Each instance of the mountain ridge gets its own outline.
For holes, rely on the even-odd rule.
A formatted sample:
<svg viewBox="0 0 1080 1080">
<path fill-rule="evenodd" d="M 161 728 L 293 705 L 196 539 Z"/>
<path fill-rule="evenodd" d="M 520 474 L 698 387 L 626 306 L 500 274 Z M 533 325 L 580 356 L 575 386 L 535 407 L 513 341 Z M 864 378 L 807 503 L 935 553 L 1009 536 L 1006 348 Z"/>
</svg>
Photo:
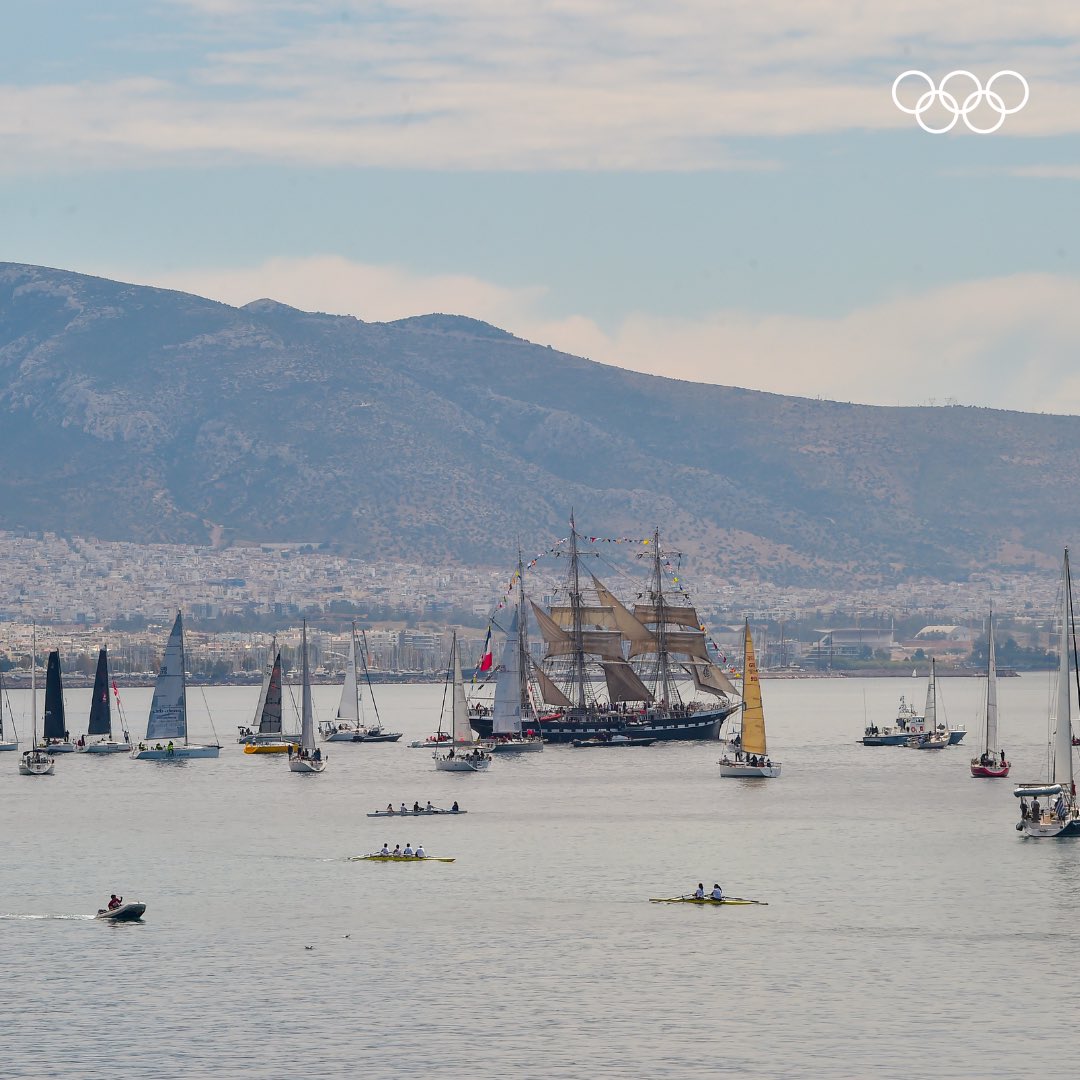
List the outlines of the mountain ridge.
<svg viewBox="0 0 1080 1080">
<path fill-rule="evenodd" d="M 646 375 L 572 356 L 466 316 L 433 313 L 382 323 L 303 311 L 265 298 L 238 308 L 190 294 L 23 264 L 0 263 L 0 440 L 7 466 L 0 475 L 0 526 L 148 542 L 320 540 L 348 550 L 404 551 L 424 560 L 509 563 L 518 539 L 562 537 L 571 505 L 585 530 L 601 536 L 646 533 L 657 523 L 672 543 L 729 575 L 792 582 L 891 581 L 914 575 L 958 577 L 979 569 L 1049 568 L 1080 519 L 1061 494 L 1080 480 L 1080 419 L 959 406 L 911 408 L 844 404 Z"/>
</svg>

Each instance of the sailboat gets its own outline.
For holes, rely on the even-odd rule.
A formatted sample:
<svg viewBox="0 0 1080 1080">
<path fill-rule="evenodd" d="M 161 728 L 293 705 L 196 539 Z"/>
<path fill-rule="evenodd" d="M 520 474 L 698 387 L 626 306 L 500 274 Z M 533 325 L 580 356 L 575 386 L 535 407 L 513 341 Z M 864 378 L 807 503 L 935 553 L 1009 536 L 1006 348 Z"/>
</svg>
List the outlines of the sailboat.
<svg viewBox="0 0 1080 1080">
<path fill-rule="evenodd" d="M 986 692 L 985 727 L 985 738 L 983 752 L 978 758 L 971 759 L 970 766 L 971 776 L 981 778 L 1002 778 L 1008 776 L 1010 768 L 998 743 L 997 687 L 996 680 L 995 650 L 992 627 L 992 611 L 988 620 L 988 658 Z"/>
<path fill-rule="evenodd" d="M 78 740 L 77 751 L 95 754 L 104 754 L 129 752 L 131 748 L 126 730 L 122 741 L 115 740 L 112 735 L 111 705 L 110 701 L 107 650 L 102 647 L 99 651 L 86 738 Z"/>
<path fill-rule="evenodd" d="M 265 673 L 256 714 L 257 731 L 244 738 L 246 743 L 244 754 L 275 754 L 288 753 L 290 749 L 300 739 L 291 737 L 286 738 L 282 732 L 282 673 L 281 654 L 272 647 L 271 652 L 272 660 Z"/>
<path fill-rule="evenodd" d="M 448 684 L 452 675 L 452 741 L 439 747 L 433 755 L 438 771 L 477 772 L 486 770 L 490 766 L 491 757 L 474 739 L 465 693 L 456 635 L 452 639 L 447 680 Z M 442 712 L 438 729 L 442 731 Z M 444 704 L 446 688 L 444 684 Z"/>
<path fill-rule="evenodd" d="M 290 753 L 289 764 L 290 771 L 298 773 L 320 773 L 325 770 L 327 760 L 315 743 L 315 732 L 308 657 L 306 625 L 306 620 L 302 630 L 302 698 L 301 715 L 302 721 L 300 747 L 298 753 Z"/>
<path fill-rule="evenodd" d="M 734 686 L 708 653 L 706 635 L 699 616 L 681 584 L 673 596 L 664 583 L 667 554 L 661 549 L 658 529 L 648 541 L 651 573 L 638 604 L 624 605 L 595 574 L 588 574 L 591 584 L 586 584 L 579 533 L 571 514 L 567 579 L 558 603 L 545 609 L 534 602 L 530 605 L 547 649 L 542 664 L 533 670 L 543 703 L 554 708 L 537 720 L 545 743 L 566 743 L 597 738 L 601 733 L 659 740 L 716 740 L 724 720 L 738 708 Z M 491 735 L 491 719 L 474 718 L 475 729 L 484 737 Z M 686 699 L 686 691 L 716 697 L 715 704 Z"/>
<path fill-rule="evenodd" d="M 49 654 L 47 662 L 45 705 L 42 747 L 52 754 L 75 752 L 75 745 L 71 741 L 67 727 L 59 652 L 53 649 Z"/>
<path fill-rule="evenodd" d="M 215 744 L 195 744 L 188 741 L 188 722 L 186 700 L 186 678 L 182 615 L 179 610 L 166 645 L 161 667 L 156 682 L 147 724 L 145 742 L 140 742 L 130 755 L 137 760 L 181 760 L 195 758 L 218 758 L 221 746 Z"/>
<path fill-rule="evenodd" d="M 366 660 L 366 648 L 359 650 L 364 669 L 365 678 L 376 718 L 376 724 L 366 727 L 362 720 L 362 709 L 357 672 L 357 631 L 354 623 L 352 631 L 344 681 L 335 720 L 322 722 L 319 726 L 319 732 L 324 741 L 357 743 L 364 742 L 397 742 L 403 733 L 386 731 L 382 727 Z"/>
<path fill-rule="evenodd" d="M 529 675 L 530 658 L 528 645 L 522 559 L 519 553 L 517 576 L 518 595 L 495 676 L 495 690 L 491 716 L 492 738 L 484 743 L 494 753 L 538 752 L 543 750 L 543 739 L 538 735 L 539 725 L 532 699 Z"/>
<path fill-rule="evenodd" d="M 728 742 L 728 751 L 719 763 L 721 777 L 750 778 L 773 778 L 780 775 L 782 765 L 768 757 L 762 696 L 751 631 L 747 619 L 744 630 L 743 705 L 737 732 Z"/>
<path fill-rule="evenodd" d="M 17 732 L 14 725 L 14 719 L 10 704 L 10 700 L 3 682 L 3 676 L 0 672 L 0 752 L 9 751 L 17 751 L 19 747 Z M 6 710 L 7 720 L 5 725 L 5 711 Z"/>
<path fill-rule="evenodd" d="M 951 743 L 951 737 L 947 728 L 939 730 L 937 715 L 938 696 L 936 678 L 936 662 L 932 657 L 924 714 L 921 731 L 914 731 L 905 745 L 909 748 L 925 750 L 936 750 L 948 747 Z"/>
<path fill-rule="evenodd" d="M 1021 819 L 1015 826 L 1024 836 L 1040 838 L 1080 835 L 1080 807 L 1077 802 L 1073 769 L 1071 735 L 1072 691 L 1070 676 L 1070 651 L 1075 658 L 1076 649 L 1069 555 L 1066 547 L 1062 570 L 1062 604 L 1060 616 L 1059 663 L 1057 682 L 1056 705 L 1050 716 L 1052 731 L 1049 782 L 1042 784 L 1020 784 L 1013 792 L 1021 801 Z"/>
<path fill-rule="evenodd" d="M 31 667 L 31 696 L 32 734 L 31 749 L 24 751 L 19 760 L 19 771 L 21 775 L 51 775 L 54 771 L 55 759 L 37 746 L 37 711 L 36 706 L 37 698 L 36 665 L 37 654 L 36 645 L 36 625 L 32 632 Z"/>
</svg>

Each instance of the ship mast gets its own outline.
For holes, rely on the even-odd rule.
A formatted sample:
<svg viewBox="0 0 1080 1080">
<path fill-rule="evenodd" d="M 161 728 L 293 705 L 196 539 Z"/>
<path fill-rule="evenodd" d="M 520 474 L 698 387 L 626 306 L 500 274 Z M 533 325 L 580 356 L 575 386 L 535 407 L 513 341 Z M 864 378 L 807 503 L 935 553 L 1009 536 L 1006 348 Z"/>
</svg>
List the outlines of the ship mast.
<svg viewBox="0 0 1080 1080">
<path fill-rule="evenodd" d="M 660 692 L 661 703 L 665 709 L 671 705 L 673 685 L 666 637 L 666 617 L 663 590 L 663 573 L 658 528 L 655 528 L 653 538 L 653 577 L 652 600 L 657 618 L 655 633 L 657 644 L 657 665 L 656 687 Z"/>
<path fill-rule="evenodd" d="M 570 537 L 570 550 L 571 568 L 570 583 L 571 587 L 570 598 L 574 655 L 572 684 L 576 691 L 575 695 L 577 708 L 584 712 L 586 708 L 586 666 L 582 620 L 582 603 L 580 587 L 578 538 L 573 510 L 570 519 L 571 532 Z"/>
<path fill-rule="evenodd" d="M 517 646 L 518 650 L 518 676 L 519 680 L 518 695 L 522 713 L 527 708 L 531 708 L 531 699 L 529 689 L 529 669 L 530 657 L 528 647 L 527 620 L 523 579 L 524 569 L 522 553 L 519 546 L 517 571 L 518 577 L 518 587 L 517 610 L 518 632 Z"/>
</svg>

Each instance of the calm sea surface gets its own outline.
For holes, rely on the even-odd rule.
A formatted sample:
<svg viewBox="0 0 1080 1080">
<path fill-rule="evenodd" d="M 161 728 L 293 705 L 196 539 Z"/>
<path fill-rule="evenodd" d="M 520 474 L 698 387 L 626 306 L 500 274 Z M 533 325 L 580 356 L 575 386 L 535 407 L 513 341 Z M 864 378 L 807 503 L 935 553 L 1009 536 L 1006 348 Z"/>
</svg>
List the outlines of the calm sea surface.
<svg viewBox="0 0 1080 1080">
<path fill-rule="evenodd" d="M 0 1005 L 3 1077 L 596 1077 L 1018 1077 L 1057 1067 L 1076 1052 L 1075 982 L 1080 954 L 1080 842 L 1021 840 L 1011 783 L 1045 776 L 1047 675 L 1000 681 L 1002 743 L 1015 764 L 1010 782 L 978 781 L 968 776 L 983 682 L 940 680 L 948 721 L 969 726 L 968 744 L 937 753 L 857 746 L 866 717 L 890 723 L 901 692 L 923 705 L 924 680 L 806 680 L 763 683 L 771 752 L 784 763 L 783 777 L 766 783 L 718 779 L 716 745 L 689 743 L 616 751 L 548 747 L 543 754 L 498 759 L 484 776 L 436 773 L 429 753 L 405 745 L 435 730 L 442 686 L 377 687 L 384 722 L 406 734 L 399 744 L 332 746 L 323 776 L 292 775 L 281 757 L 244 755 L 234 741 L 236 724 L 251 722 L 258 688 L 190 690 L 192 738 L 207 734 L 206 703 L 225 747 L 219 760 L 156 764 L 115 757 L 60 756 L 53 778 L 20 778 L 15 754 L 0 755 L 4 858 L 0 872 Z M 701 880 L 770 906 L 718 908 L 648 904 L 648 897 L 686 894 Z M 418 843 L 457 862 L 404 865 L 347 862 L 383 843 Z M 364 817 L 386 803 L 430 799 L 439 806 L 460 800 L 465 817 L 391 821 Z M 87 920 L 113 891 L 149 904 L 144 925 L 111 926 Z M 123 694 L 132 733 L 142 733 L 151 690 Z M 84 730 L 90 691 L 67 693 L 71 731 Z M 318 716 L 332 716 L 337 690 L 316 687 Z M 29 693 L 12 693 L 16 717 L 26 714 Z"/>
</svg>

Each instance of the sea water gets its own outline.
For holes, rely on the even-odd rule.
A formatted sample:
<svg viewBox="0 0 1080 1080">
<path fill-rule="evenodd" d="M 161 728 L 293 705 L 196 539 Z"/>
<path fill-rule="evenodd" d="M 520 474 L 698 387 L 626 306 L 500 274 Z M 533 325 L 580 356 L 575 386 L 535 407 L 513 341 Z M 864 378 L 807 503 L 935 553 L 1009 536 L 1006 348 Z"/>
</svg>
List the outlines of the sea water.
<svg viewBox="0 0 1080 1080">
<path fill-rule="evenodd" d="M 779 780 L 720 780 L 717 744 L 687 743 L 600 750 L 549 747 L 541 754 L 498 757 L 486 774 L 436 773 L 430 752 L 406 746 L 437 728 L 441 685 L 378 686 L 382 722 L 405 736 L 398 744 L 324 745 L 330 765 L 323 775 L 292 775 L 283 756 L 243 755 L 234 730 L 254 713 L 258 688 L 189 689 L 192 737 L 209 736 L 208 710 L 225 745 L 219 759 L 157 764 L 107 756 L 61 755 L 51 778 L 20 777 L 15 754 L 0 754 L 3 853 L 0 886 L 2 1075 L 6 1077 L 554 1077 L 1018 1077 L 1057 1067 L 1075 1051 L 1074 992 L 1080 948 L 1080 842 L 1023 840 L 1011 783 L 1045 777 L 1047 675 L 1000 682 L 1001 741 L 1014 767 L 1008 781 L 974 780 L 968 774 L 985 680 L 941 679 L 939 685 L 949 723 L 971 728 L 964 745 L 933 753 L 855 745 L 866 723 L 888 724 L 902 692 L 922 703 L 923 680 L 796 680 L 763 682 L 771 755 L 784 764 Z M 688 894 L 699 881 L 769 905 L 715 908 L 647 903 L 649 898 Z M 387 864 L 347 861 L 383 844 L 417 844 L 455 863 Z M 148 904 L 144 924 L 111 925 L 89 920 L 113 891 Z M 368 819 L 369 810 L 426 800 L 467 809 L 462 817 Z M 141 735 L 151 692 L 123 693 L 132 735 Z M 67 692 L 69 725 L 78 734 L 90 691 Z M 337 689 L 315 688 L 318 717 L 332 717 Z M 17 718 L 28 708 L 28 692 L 11 694 Z"/>
</svg>

